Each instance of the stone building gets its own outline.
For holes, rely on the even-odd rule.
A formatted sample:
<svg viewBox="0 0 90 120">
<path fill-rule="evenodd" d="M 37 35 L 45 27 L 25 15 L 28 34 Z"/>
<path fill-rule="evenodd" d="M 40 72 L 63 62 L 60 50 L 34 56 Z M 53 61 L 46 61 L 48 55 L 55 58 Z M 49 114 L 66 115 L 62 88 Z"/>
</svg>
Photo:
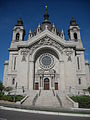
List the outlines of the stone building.
<svg viewBox="0 0 90 120">
<path fill-rule="evenodd" d="M 78 107 L 77 103 L 71 100 L 69 96 L 74 95 L 85 94 L 85 90 L 90 86 L 89 69 L 89 65 L 88 61 L 85 60 L 84 55 L 85 50 L 83 47 L 81 39 L 80 30 L 80 29 L 74 18 L 71 19 L 70 24 L 68 31 L 69 40 L 67 41 L 65 38 L 64 31 L 60 32 L 49 20 L 49 15 L 46 6 L 44 16 L 44 20 L 41 25 L 40 23 L 38 26 L 32 33 L 30 29 L 30 31 L 28 35 L 28 40 L 24 42 L 25 31 L 23 23 L 24 22 L 20 19 L 19 19 L 13 29 L 13 35 L 10 48 L 9 49 L 9 60 L 5 62 L 4 67 L 4 79 L 3 83 L 5 86 L 9 86 L 13 87 L 13 91 L 16 90 L 16 94 L 22 94 L 26 95 L 26 100 L 22 103 L 25 105 L 29 105 L 55 107 Z"/>
</svg>

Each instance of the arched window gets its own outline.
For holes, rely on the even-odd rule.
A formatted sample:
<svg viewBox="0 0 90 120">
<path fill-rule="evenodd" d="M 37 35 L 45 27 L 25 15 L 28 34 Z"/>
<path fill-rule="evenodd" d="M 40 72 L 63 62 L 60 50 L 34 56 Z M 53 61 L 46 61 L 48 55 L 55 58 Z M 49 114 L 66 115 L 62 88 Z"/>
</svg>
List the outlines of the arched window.
<svg viewBox="0 0 90 120">
<path fill-rule="evenodd" d="M 12 81 L 12 85 L 16 84 L 15 83 L 15 78 L 13 78 Z"/>
<path fill-rule="evenodd" d="M 74 33 L 74 39 L 77 40 L 77 33 Z"/>
<path fill-rule="evenodd" d="M 14 59 L 14 71 L 16 68 L 16 56 Z"/>
<path fill-rule="evenodd" d="M 40 28 L 38 28 L 38 32 L 40 32 Z"/>
<path fill-rule="evenodd" d="M 79 85 L 81 84 L 81 78 L 78 79 Z"/>
<path fill-rule="evenodd" d="M 16 35 L 16 41 L 19 41 L 20 35 L 18 32 Z"/>
<path fill-rule="evenodd" d="M 80 68 L 80 58 L 78 56 L 77 59 L 78 71 Z"/>
</svg>

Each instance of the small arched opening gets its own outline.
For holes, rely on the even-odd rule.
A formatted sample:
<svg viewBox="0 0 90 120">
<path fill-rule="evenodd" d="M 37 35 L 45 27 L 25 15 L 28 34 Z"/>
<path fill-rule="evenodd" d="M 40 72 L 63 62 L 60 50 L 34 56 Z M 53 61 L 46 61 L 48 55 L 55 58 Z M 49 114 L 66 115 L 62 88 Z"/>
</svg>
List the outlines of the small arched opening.
<svg viewBox="0 0 90 120">
<path fill-rule="evenodd" d="M 20 34 L 18 32 L 16 35 L 16 41 L 19 41 L 20 37 Z"/>
<path fill-rule="evenodd" d="M 77 33 L 74 33 L 74 38 L 77 42 Z"/>
</svg>

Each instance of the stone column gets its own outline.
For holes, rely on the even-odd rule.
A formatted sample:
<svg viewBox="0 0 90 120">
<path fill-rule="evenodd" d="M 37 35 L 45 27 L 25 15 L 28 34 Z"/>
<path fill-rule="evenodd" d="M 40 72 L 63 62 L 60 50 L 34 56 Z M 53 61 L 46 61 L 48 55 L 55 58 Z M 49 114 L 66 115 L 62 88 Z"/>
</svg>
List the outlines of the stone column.
<svg viewBox="0 0 90 120">
<path fill-rule="evenodd" d="M 29 61 L 29 90 L 33 90 L 34 86 L 34 61 Z"/>
<path fill-rule="evenodd" d="M 49 88 L 51 91 L 52 87 L 52 82 L 51 84 L 52 80 L 50 76 L 49 78 Z"/>
<path fill-rule="evenodd" d="M 41 75 L 39 78 L 39 89 L 41 89 Z"/>
<path fill-rule="evenodd" d="M 42 91 L 44 88 L 44 83 L 43 85 L 44 79 L 43 81 L 44 75 L 42 75 L 41 83 L 41 87 Z"/>
<path fill-rule="evenodd" d="M 54 76 L 51 76 L 51 86 L 53 90 L 54 88 Z"/>
<path fill-rule="evenodd" d="M 30 69 L 30 64 L 28 60 L 28 64 L 27 68 L 28 66 L 27 78 L 27 90 L 29 90 L 29 75 L 30 71 L 29 73 Z"/>
<path fill-rule="evenodd" d="M 42 80 L 43 78 L 40 74 L 39 81 L 39 89 L 42 89 Z"/>
<path fill-rule="evenodd" d="M 60 93 L 65 93 L 65 83 L 64 70 L 64 61 L 60 61 L 60 78 L 59 85 Z"/>
</svg>

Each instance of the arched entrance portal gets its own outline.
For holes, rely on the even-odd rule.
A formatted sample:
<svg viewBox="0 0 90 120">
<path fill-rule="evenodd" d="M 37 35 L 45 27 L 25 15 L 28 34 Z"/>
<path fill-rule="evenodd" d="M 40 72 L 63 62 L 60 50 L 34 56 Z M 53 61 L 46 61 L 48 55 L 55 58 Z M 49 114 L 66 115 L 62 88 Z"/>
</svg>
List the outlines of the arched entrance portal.
<svg viewBox="0 0 90 120">
<path fill-rule="evenodd" d="M 34 54 L 33 58 L 34 62 L 34 72 L 33 77 L 34 75 L 33 83 L 33 87 L 36 91 L 37 89 L 40 90 L 47 90 L 58 89 L 56 84 L 55 84 L 57 81 L 57 84 L 60 76 L 59 73 L 59 68 L 57 68 L 57 66 L 59 67 L 60 63 L 59 58 L 61 61 L 61 56 L 60 58 L 61 54 L 60 56 L 59 53 L 56 48 L 43 47 L 45 48 L 41 48 L 37 50 Z"/>
<path fill-rule="evenodd" d="M 50 79 L 46 78 L 44 80 L 44 90 L 49 90 L 49 80 Z"/>
</svg>

